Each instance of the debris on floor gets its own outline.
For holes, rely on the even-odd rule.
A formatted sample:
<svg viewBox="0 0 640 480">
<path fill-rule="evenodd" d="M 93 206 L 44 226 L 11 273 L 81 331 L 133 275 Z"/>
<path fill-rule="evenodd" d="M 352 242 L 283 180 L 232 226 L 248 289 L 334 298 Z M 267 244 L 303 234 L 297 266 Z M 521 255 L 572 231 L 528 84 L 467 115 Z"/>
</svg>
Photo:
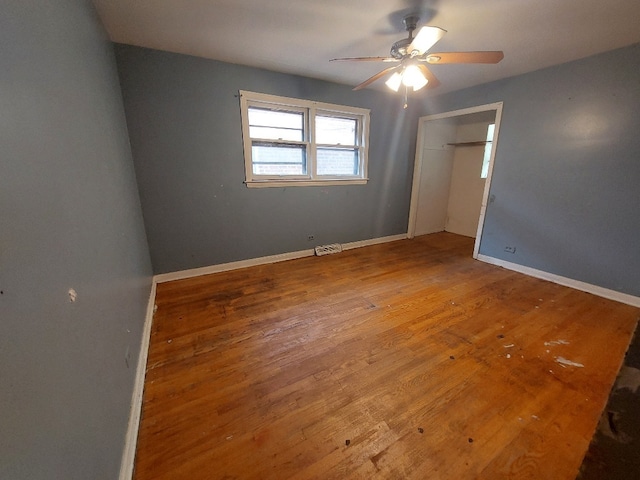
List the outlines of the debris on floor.
<svg viewBox="0 0 640 480">
<path fill-rule="evenodd" d="M 556 362 L 562 365 L 578 367 L 584 367 L 584 365 L 580 363 L 574 362 L 565 358 L 560 356 L 561 357 L 554 357 L 556 358 Z"/>
</svg>

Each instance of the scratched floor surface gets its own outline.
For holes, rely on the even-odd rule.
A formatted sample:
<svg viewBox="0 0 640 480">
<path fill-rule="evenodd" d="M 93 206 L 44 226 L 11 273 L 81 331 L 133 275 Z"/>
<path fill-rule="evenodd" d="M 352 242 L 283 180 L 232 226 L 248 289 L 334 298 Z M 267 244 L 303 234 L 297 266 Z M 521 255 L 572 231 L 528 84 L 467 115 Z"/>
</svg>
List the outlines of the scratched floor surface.
<svg viewBox="0 0 640 480">
<path fill-rule="evenodd" d="M 135 479 L 431 479 L 530 479 L 575 480 L 640 314 L 640 309 L 472 260 L 473 239 L 443 233 L 351 250 L 321 257 L 309 257 L 158 285 L 148 362 L 135 472 Z"/>
</svg>

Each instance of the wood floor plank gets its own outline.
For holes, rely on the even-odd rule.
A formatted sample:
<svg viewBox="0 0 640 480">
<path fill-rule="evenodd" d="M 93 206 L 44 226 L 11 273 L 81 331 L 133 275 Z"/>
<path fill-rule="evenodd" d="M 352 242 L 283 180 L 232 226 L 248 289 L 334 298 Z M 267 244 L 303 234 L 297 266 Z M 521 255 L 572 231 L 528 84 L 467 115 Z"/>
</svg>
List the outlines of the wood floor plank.
<svg viewBox="0 0 640 480">
<path fill-rule="evenodd" d="M 472 260 L 473 239 L 442 233 L 346 251 L 331 256 L 311 257 L 159 284 L 151 335 L 134 479 L 408 479 L 546 478 L 559 480 L 575 478 L 640 314 L 639 309 Z"/>
</svg>

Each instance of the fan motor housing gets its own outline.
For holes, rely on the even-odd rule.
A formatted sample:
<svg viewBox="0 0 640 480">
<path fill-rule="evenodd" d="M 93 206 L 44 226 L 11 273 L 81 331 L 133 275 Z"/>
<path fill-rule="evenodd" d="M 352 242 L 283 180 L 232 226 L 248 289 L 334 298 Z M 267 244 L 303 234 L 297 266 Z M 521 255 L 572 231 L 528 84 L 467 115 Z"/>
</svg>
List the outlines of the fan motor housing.
<svg viewBox="0 0 640 480">
<path fill-rule="evenodd" d="M 390 51 L 390 55 L 396 59 L 400 59 L 404 58 L 407 54 L 407 48 L 410 44 L 412 40 L 407 38 L 408 39 L 403 39 L 398 41 L 393 44 Z"/>
<path fill-rule="evenodd" d="M 390 52 L 391 56 L 397 59 L 401 59 L 405 57 L 408 53 L 407 48 L 411 43 L 413 39 L 413 32 L 417 27 L 419 20 L 420 19 L 418 15 L 412 14 L 407 16 L 403 18 L 403 22 L 407 31 L 409 32 L 409 37 L 400 40 L 394 43 L 391 48 Z"/>
<path fill-rule="evenodd" d="M 417 28 L 417 25 L 420 19 L 419 15 L 411 14 L 409 15 L 408 15 L 403 18 L 403 22 L 405 26 L 407 31 L 411 32 Z"/>
</svg>

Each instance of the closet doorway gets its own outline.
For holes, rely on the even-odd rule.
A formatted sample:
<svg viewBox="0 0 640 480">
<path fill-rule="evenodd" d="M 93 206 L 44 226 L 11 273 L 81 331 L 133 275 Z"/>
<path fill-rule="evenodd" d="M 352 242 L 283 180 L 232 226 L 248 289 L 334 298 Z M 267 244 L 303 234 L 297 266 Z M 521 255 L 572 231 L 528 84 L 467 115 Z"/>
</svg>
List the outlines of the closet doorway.
<svg viewBox="0 0 640 480">
<path fill-rule="evenodd" d="M 407 238 L 432 233 L 446 231 L 475 238 L 473 257 L 477 258 L 480 244 L 498 137 L 502 110 L 502 102 L 422 117 L 419 121 Z"/>
</svg>

